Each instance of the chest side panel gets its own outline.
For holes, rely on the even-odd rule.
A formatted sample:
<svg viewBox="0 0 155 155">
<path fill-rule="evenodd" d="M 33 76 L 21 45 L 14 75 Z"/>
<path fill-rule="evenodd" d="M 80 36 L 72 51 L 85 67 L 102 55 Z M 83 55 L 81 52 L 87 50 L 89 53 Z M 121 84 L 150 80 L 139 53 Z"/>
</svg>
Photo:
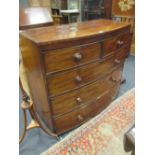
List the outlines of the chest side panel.
<svg viewBox="0 0 155 155">
<path fill-rule="evenodd" d="M 45 81 L 43 73 L 44 72 L 42 66 L 41 58 L 39 52 L 39 50 L 36 45 L 31 41 L 27 39 L 22 36 L 20 36 L 20 46 L 21 58 L 26 74 L 27 80 L 30 90 L 29 94 L 31 95 L 31 99 L 34 105 L 35 110 L 39 115 L 40 117 L 48 127 L 52 130 L 53 130 L 53 127 L 51 119 L 51 112 L 49 108 L 47 93 Z"/>
</svg>

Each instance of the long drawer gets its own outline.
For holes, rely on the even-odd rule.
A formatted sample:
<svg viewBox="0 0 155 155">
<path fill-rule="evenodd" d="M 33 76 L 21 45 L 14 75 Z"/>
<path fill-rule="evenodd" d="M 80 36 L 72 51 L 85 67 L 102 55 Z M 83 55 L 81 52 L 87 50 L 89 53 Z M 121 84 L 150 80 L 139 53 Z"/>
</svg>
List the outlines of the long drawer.
<svg viewBox="0 0 155 155">
<path fill-rule="evenodd" d="M 103 41 L 103 54 L 102 58 L 103 57 L 107 56 L 113 53 L 117 50 L 123 47 L 124 46 L 126 46 L 130 41 L 130 33 L 124 33 L 126 34 L 122 34 L 118 36 L 112 37 Z"/>
<path fill-rule="evenodd" d="M 110 91 L 111 102 L 112 101 L 116 99 L 114 98 L 116 98 L 118 94 L 118 89 L 119 91 L 121 81 L 117 82 L 119 83 L 116 83 Z"/>
<path fill-rule="evenodd" d="M 70 113 L 56 119 L 54 119 L 56 133 L 60 134 L 68 130 L 81 124 L 94 116 L 100 112 L 107 106 L 109 105 L 110 101 L 110 96 L 109 91 L 106 91 L 97 101 L 92 103 L 87 106 L 82 107 Z"/>
<path fill-rule="evenodd" d="M 89 104 L 87 104 L 83 106 L 81 106 L 73 111 L 60 117 L 54 119 L 56 133 L 60 134 L 73 128 L 74 127 L 76 127 L 93 117 L 95 116 L 107 107 L 110 103 L 116 96 L 120 85 L 120 81 L 118 81 L 114 86 L 109 89 L 105 90 L 98 98 Z"/>
<path fill-rule="evenodd" d="M 44 59 L 45 69 L 46 73 L 51 73 L 59 71 L 68 69 L 77 66 L 88 63 L 89 62 L 99 59 L 100 55 L 101 48 L 101 44 L 99 41 L 98 43 L 94 43 L 81 46 L 76 47 L 68 48 L 57 50 L 49 51 L 44 54 Z"/>
<path fill-rule="evenodd" d="M 74 89 L 82 86 L 102 77 L 109 73 L 113 67 L 115 60 L 114 62 L 114 57 L 109 58 L 111 59 L 102 62 L 100 61 L 95 62 L 85 66 L 69 71 L 64 72 L 57 74 L 54 75 L 48 78 L 47 79 L 48 91 L 50 96 L 54 96 L 62 93 L 66 91 Z"/>
<path fill-rule="evenodd" d="M 122 75 L 122 67 L 119 67 L 107 76 L 104 78 L 97 81 L 93 83 L 88 85 L 81 88 L 57 97 L 53 98 L 52 97 L 51 103 L 53 114 L 54 116 L 58 116 L 71 111 L 76 108 L 78 108 L 86 104 L 89 104 L 97 100 L 101 97 L 103 93 L 115 86 L 121 79 Z"/>
</svg>

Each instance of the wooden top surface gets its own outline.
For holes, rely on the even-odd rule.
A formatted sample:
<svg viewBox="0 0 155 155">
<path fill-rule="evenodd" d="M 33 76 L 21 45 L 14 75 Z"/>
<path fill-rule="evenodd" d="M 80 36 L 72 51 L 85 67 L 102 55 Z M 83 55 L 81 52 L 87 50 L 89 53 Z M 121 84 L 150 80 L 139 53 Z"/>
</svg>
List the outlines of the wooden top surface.
<svg viewBox="0 0 155 155">
<path fill-rule="evenodd" d="M 20 8 L 19 11 L 19 29 L 22 30 L 26 29 L 39 27 L 44 26 L 52 25 L 53 24 L 53 20 L 50 14 L 50 9 L 43 7 L 33 7 L 29 8 Z"/>
<path fill-rule="evenodd" d="M 93 20 L 80 23 L 77 23 L 62 25 L 53 26 L 38 28 L 22 31 L 21 30 L 20 34 L 28 38 L 38 44 L 41 45 L 49 44 L 53 42 L 58 42 L 66 40 L 72 40 L 82 38 L 99 35 L 104 34 L 108 32 L 111 32 L 115 30 L 130 26 L 130 24 L 123 23 L 117 22 L 110 20 L 101 19 L 99 20 Z"/>
</svg>

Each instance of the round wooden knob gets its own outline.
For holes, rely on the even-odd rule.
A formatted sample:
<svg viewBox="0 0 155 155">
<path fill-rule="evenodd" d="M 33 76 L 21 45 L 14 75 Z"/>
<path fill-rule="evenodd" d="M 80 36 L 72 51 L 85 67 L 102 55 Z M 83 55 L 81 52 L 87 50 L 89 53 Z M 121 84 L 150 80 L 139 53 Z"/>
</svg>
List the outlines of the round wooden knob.
<svg viewBox="0 0 155 155">
<path fill-rule="evenodd" d="M 80 53 L 75 53 L 74 56 L 75 61 L 78 62 L 82 59 L 82 54 Z"/>
<path fill-rule="evenodd" d="M 79 122 L 80 120 L 80 122 L 84 120 L 83 116 L 82 115 L 78 115 L 77 118 Z"/>
<path fill-rule="evenodd" d="M 117 83 L 118 82 L 116 78 L 115 80 L 115 77 L 112 76 L 110 79 L 112 82 Z"/>
<path fill-rule="evenodd" d="M 117 71 L 113 73 L 110 79 L 112 79 L 110 80 L 116 83 L 120 81 L 122 77 L 122 71 Z"/>
<path fill-rule="evenodd" d="M 118 45 L 123 45 L 125 43 L 123 41 L 119 40 L 117 42 Z"/>
<path fill-rule="evenodd" d="M 82 78 L 78 75 L 75 77 L 75 81 L 78 83 L 82 82 Z"/>
<path fill-rule="evenodd" d="M 76 101 L 78 104 L 82 103 L 82 100 L 79 96 L 77 99 L 76 97 Z"/>
<path fill-rule="evenodd" d="M 120 64 L 121 61 L 117 59 L 116 60 L 115 58 L 114 63 L 119 64 Z"/>
</svg>

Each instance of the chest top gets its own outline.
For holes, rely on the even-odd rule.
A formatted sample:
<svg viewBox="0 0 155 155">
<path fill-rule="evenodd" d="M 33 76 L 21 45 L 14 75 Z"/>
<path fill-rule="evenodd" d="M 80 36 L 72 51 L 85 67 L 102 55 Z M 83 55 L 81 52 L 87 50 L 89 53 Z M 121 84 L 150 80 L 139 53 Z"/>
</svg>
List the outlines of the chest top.
<svg viewBox="0 0 155 155">
<path fill-rule="evenodd" d="M 39 45 L 45 45 L 53 43 L 58 43 L 64 41 L 76 40 L 84 38 L 104 35 L 106 36 L 107 34 L 116 30 L 118 30 L 129 29 L 127 28 L 131 26 L 130 25 L 125 23 L 119 23 L 114 21 L 102 19 L 98 20 L 94 20 L 81 23 L 77 23 L 62 25 L 45 27 L 27 30 L 21 32 L 22 35 Z"/>
</svg>

